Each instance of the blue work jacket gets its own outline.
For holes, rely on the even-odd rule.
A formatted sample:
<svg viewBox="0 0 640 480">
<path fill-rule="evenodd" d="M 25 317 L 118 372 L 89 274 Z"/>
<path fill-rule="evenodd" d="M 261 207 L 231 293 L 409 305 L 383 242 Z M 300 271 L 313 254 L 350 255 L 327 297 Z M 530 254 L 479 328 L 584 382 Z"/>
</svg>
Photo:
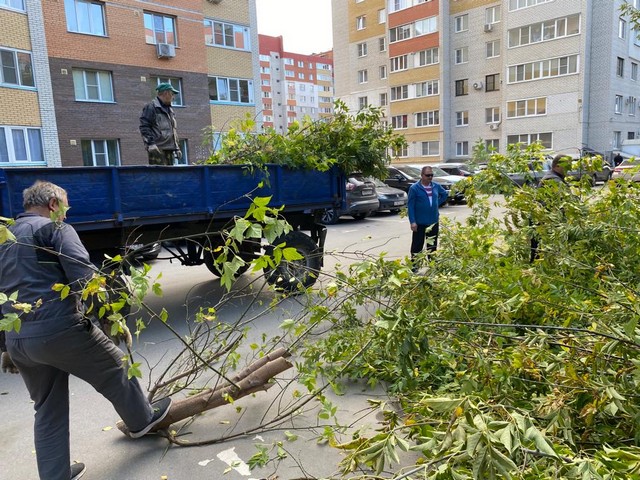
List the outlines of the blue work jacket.
<svg viewBox="0 0 640 480">
<path fill-rule="evenodd" d="M 409 188 L 408 197 L 408 216 L 411 224 L 415 223 L 419 225 L 431 225 L 439 222 L 439 206 L 445 203 L 448 197 L 448 192 L 439 184 L 435 182 L 431 182 L 433 195 L 431 204 L 422 184 L 418 181 Z"/>
</svg>

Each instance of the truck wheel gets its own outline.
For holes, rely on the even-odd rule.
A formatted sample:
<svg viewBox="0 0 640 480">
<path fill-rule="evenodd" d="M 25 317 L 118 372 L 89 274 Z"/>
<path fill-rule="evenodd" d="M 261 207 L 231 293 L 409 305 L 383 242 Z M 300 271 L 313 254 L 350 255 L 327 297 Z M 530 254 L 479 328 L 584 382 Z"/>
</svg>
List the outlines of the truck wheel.
<svg viewBox="0 0 640 480">
<path fill-rule="evenodd" d="M 203 259 L 205 264 L 212 274 L 220 278 L 223 274 L 220 263 L 216 263 L 216 254 L 215 250 L 220 246 L 221 239 L 217 238 L 218 239 L 211 239 L 207 247 L 203 253 Z M 243 242 L 240 248 L 240 256 L 246 263 L 237 270 L 236 276 L 242 275 L 244 273 L 248 270 L 251 261 L 255 255 L 254 247 L 247 242 Z"/>
<path fill-rule="evenodd" d="M 283 258 L 275 269 L 265 269 L 265 277 L 268 283 L 279 289 L 287 291 L 294 291 L 300 288 L 306 288 L 313 285 L 316 281 L 321 267 L 321 260 L 322 254 L 315 242 L 309 236 L 302 232 L 298 231 L 294 231 L 287 234 L 274 242 L 275 245 L 285 242 L 287 247 L 294 247 L 303 258 L 299 260 L 288 261 Z M 267 255 L 272 255 L 273 250 L 273 246 L 269 246 L 266 250 Z"/>
<path fill-rule="evenodd" d="M 328 208 L 323 211 L 322 216 L 320 222 L 325 225 L 333 225 L 337 223 L 339 218 L 338 212 L 337 209 L 333 208 Z"/>
</svg>

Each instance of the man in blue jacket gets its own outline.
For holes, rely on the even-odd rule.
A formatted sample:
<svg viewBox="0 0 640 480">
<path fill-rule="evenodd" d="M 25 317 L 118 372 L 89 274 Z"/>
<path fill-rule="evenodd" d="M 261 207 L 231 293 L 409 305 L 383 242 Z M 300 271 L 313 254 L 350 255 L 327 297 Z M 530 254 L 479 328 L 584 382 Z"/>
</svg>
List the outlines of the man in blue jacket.
<svg viewBox="0 0 640 480">
<path fill-rule="evenodd" d="M 427 241 L 427 257 L 436 250 L 439 230 L 439 207 L 447 201 L 448 193 L 441 185 L 433 181 L 433 172 L 431 167 L 425 165 L 421 171 L 421 180 L 410 187 L 408 193 L 408 215 L 412 232 L 411 255 L 412 261 L 415 262 L 415 258 L 423 249 L 426 237 Z M 413 271 L 417 272 L 417 266 L 414 262 Z"/>
</svg>

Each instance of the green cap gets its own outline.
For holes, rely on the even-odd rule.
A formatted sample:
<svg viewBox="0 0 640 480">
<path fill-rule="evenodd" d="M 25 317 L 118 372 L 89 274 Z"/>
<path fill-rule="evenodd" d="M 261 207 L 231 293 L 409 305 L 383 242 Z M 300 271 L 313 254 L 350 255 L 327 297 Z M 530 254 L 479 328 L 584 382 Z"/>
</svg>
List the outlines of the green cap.
<svg viewBox="0 0 640 480">
<path fill-rule="evenodd" d="M 169 83 L 160 83 L 156 88 L 156 92 L 161 93 L 166 91 L 170 91 L 173 93 L 178 95 L 179 91 L 173 88 L 173 86 Z"/>
</svg>

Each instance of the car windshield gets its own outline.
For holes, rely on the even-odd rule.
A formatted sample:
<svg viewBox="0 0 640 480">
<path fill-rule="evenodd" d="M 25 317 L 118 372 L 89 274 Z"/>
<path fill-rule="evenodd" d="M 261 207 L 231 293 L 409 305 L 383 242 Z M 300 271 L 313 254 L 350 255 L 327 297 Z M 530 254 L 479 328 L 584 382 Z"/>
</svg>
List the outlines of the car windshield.
<svg viewBox="0 0 640 480">
<path fill-rule="evenodd" d="M 438 177 L 441 176 L 446 176 L 451 175 L 445 171 L 441 168 L 436 166 L 431 166 L 432 170 L 433 170 L 434 176 Z"/>
<path fill-rule="evenodd" d="M 414 178 L 420 178 L 421 176 L 421 170 L 418 168 L 406 165 L 402 165 L 400 166 L 396 166 L 397 169 L 402 172 Z"/>
<path fill-rule="evenodd" d="M 367 177 L 366 180 L 372 182 L 377 187 L 386 187 L 387 185 L 382 181 L 376 178 L 372 177 Z"/>
</svg>

